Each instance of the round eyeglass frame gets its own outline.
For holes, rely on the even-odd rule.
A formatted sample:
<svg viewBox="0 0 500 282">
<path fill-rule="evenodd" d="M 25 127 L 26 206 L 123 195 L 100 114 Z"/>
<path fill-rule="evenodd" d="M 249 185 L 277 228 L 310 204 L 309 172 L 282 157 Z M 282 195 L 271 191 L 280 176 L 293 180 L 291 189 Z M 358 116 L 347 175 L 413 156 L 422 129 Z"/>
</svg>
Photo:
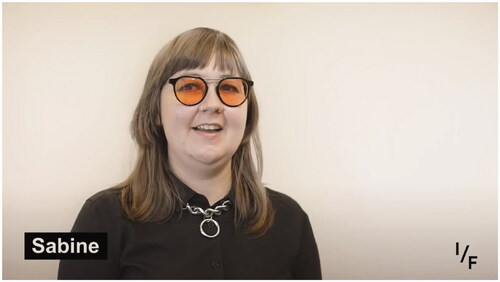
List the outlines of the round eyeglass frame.
<svg viewBox="0 0 500 282">
<path fill-rule="evenodd" d="M 186 106 L 193 106 L 197 105 L 203 101 L 207 94 L 209 89 L 206 80 L 201 77 L 197 76 L 192 76 L 186 75 L 188 76 L 182 76 L 175 78 L 171 78 L 167 81 L 173 85 L 174 93 L 177 100 L 182 104 Z M 248 98 L 249 93 L 251 88 L 254 84 L 254 82 L 250 80 L 245 79 L 241 77 L 225 77 L 220 79 L 215 88 L 216 92 L 217 95 L 219 99 L 225 106 L 232 107 L 237 107 L 244 103 Z M 178 98 L 177 93 L 175 87 L 176 82 L 182 78 L 195 78 L 199 79 L 204 83 L 205 87 L 205 91 L 202 98 L 201 97 L 200 101 L 194 104 L 186 104 L 184 103 Z M 220 96 L 219 87 L 222 81 L 226 80 L 229 79 L 240 79 L 244 81 L 247 85 L 247 89 L 245 93 L 245 98 L 240 104 L 236 105 L 232 105 L 226 104 Z M 210 80 L 217 80 L 215 79 L 207 79 Z"/>
</svg>

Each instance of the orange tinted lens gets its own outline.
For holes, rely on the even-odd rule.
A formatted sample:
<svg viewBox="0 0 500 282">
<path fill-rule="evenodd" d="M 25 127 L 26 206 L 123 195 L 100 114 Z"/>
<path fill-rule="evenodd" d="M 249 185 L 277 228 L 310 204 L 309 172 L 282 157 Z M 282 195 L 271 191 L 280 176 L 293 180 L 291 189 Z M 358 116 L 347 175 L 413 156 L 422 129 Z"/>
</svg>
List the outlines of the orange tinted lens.
<svg viewBox="0 0 500 282">
<path fill-rule="evenodd" d="M 219 88 L 219 93 L 221 98 L 224 103 L 231 106 L 235 106 L 239 105 L 244 101 L 246 96 L 247 86 L 245 82 L 241 79 L 225 79 L 220 82 Z"/>
<path fill-rule="evenodd" d="M 185 77 L 178 80 L 175 85 L 175 92 L 177 97 L 183 104 L 192 105 L 197 103 L 201 101 L 205 93 L 206 87 L 202 80 L 198 78 Z"/>
</svg>

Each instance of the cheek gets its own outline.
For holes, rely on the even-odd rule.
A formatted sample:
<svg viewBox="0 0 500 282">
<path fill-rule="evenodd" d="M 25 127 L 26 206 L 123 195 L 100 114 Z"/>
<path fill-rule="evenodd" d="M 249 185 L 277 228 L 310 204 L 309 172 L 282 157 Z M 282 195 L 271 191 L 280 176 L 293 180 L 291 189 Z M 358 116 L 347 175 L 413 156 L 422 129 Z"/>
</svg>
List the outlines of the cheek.
<svg viewBox="0 0 500 282">
<path fill-rule="evenodd" d="M 234 121 L 234 125 L 237 130 L 238 130 L 242 135 L 245 130 L 246 126 L 247 114 L 247 107 L 240 109 L 232 113 L 232 120 Z"/>
<path fill-rule="evenodd" d="M 192 109 L 179 104 L 176 100 L 171 100 L 176 98 L 173 97 L 173 93 L 162 93 L 161 106 L 161 119 L 167 140 L 172 141 L 177 137 L 183 128 L 187 128 L 193 116 Z"/>
<path fill-rule="evenodd" d="M 164 130 L 167 134 L 172 125 L 172 122 L 175 118 L 175 108 L 171 106 L 173 101 L 171 101 L 168 97 L 168 93 L 162 93 L 161 104 L 161 119 Z"/>
<path fill-rule="evenodd" d="M 180 134 L 186 130 L 189 129 L 193 119 L 193 113 L 189 109 L 185 109 L 177 107 L 166 107 L 164 112 L 162 114 L 162 121 L 165 132 L 169 131 L 170 132 L 176 134 Z"/>
</svg>

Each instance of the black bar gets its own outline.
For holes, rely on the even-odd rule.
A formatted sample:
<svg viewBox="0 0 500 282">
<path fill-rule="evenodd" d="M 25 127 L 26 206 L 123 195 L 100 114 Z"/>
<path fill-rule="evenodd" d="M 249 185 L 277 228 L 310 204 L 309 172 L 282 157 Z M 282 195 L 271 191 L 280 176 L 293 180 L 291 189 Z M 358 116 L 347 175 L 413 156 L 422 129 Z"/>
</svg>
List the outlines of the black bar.
<svg viewBox="0 0 500 282">
<path fill-rule="evenodd" d="M 53 232 L 49 233 L 41 233 L 25 232 L 25 260 L 36 259 L 107 259 L 107 233 L 57 233 Z"/>
</svg>

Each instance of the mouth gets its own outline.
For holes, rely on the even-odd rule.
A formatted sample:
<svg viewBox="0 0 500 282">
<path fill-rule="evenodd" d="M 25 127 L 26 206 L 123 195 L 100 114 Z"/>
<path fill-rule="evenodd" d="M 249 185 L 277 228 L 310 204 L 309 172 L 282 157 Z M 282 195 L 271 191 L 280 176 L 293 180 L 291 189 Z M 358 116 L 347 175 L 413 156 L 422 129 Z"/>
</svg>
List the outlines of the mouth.
<svg viewBox="0 0 500 282">
<path fill-rule="evenodd" d="M 222 130 L 223 128 L 221 125 L 217 124 L 201 124 L 199 125 L 191 128 L 197 131 L 206 132 L 218 132 Z"/>
</svg>

